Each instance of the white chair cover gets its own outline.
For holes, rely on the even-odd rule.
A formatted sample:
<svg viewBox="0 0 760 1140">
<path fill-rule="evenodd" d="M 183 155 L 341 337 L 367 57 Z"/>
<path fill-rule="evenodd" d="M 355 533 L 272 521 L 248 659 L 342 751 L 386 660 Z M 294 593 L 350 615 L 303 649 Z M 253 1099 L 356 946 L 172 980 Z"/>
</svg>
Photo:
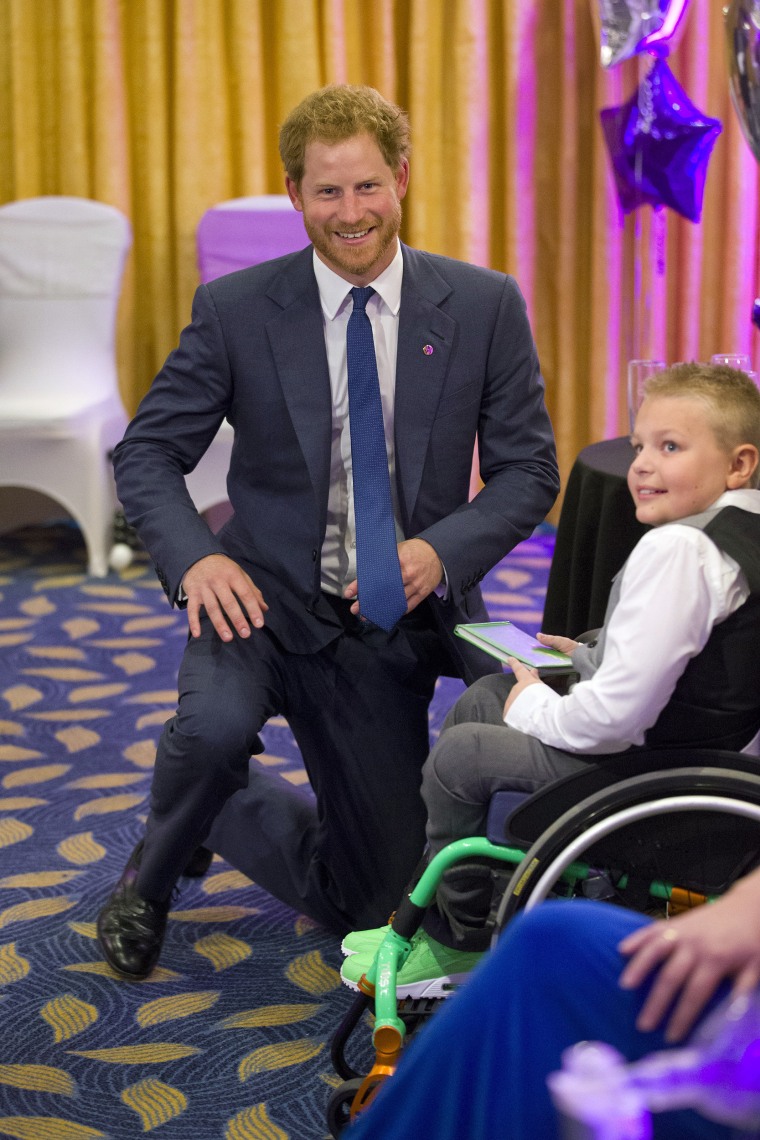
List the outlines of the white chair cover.
<svg viewBox="0 0 760 1140">
<path fill-rule="evenodd" d="M 127 218 L 114 207 L 79 197 L 51 196 L 13 202 L 0 207 L 0 486 L 26 488 L 44 493 L 63 505 L 79 524 L 87 546 L 89 573 L 98 577 L 105 576 L 116 500 L 109 452 L 122 436 L 128 419 L 119 394 L 114 351 L 116 311 L 131 233 Z"/>
</svg>

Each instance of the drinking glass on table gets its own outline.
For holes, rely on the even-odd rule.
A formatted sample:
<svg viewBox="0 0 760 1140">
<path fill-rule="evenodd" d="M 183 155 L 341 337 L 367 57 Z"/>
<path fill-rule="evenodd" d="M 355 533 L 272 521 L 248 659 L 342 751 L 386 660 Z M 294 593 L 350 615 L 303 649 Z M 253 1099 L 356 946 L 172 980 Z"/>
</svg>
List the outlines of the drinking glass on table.
<svg viewBox="0 0 760 1140">
<path fill-rule="evenodd" d="M 737 354 L 720 353 L 711 355 L 710 364 L 723 365 L 743 371 L 758 385 L 758 373 L 752 369 L 752 364 L 750 356 L 745 354 Z"/>
<path fill-rule="evenodd" d="M 751 358 L 745 354 L 719 353 L 711 356 L 710 361 L 711 364 L 727 366 L 748 373 L 752 373 L 752 365 Z"/>
<path fill-rule="evenodd" d="M 658 360 L 631 360 L 628 365 L 627 392 L 630 431 L 632 431 L 638 410 L 644 398 L 646 382 L 655 374 L 665 369 L 666 365 L 664 361 Z"/>
</svg>

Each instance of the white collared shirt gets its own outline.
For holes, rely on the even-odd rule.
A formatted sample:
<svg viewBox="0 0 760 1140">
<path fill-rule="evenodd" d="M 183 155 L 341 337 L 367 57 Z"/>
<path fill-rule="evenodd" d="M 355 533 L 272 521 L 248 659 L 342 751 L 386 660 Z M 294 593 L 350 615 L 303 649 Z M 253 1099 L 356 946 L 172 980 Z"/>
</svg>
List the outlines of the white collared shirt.
<svg viewBox="0 0 760 1140">
<path fill-rule="evenodd" d="M 563 697 L 545 685 L 530 685 L 518 695 L 504 719 L 508 725 L 540 740 L 544 744 L 576 753 L 612 753 L 643 744 L 646 730 L 654 724 L 669 700 L 689 660 L 703 649 L 715 625 L 727 619 L 750 595 L 746 578 L 733 558 L 722 552 L 699 528 L 674 522 L 654 528 L 640 539 L 624 566 L 619 601 L 608 622 L 603 660 L 594 676 L 576 685 Z M 751 489 L 724 492 L 713 507 L 733 506 L 760 514 L 760 491 Z M 745 750 L 757 755 L 757 745 L 754 741 Z"/>
<path fill-rule="evenodd" d="M 354 516 L 346 350 L 346 329 L 353 305 L 350 294 L 351 284 L 339 276 L 317 257 L 314 252 L 314 269 L 320 296 L 332 398 L 332 415 L 330 481 L 326 531 L 321 554 L 321 585 L 328 592 L 342 596 L 344 588 L 356 578 L 356 542 Z M 394 407 L 398 327 L 403 271 L 403 259 L 400 242 L 394 259 L 371 285 L 375 292 L 367 304 L 366 310 L 372 326 L 380 387 L 397 541 L 403 540 L 395 481 Z"/>
</svg>

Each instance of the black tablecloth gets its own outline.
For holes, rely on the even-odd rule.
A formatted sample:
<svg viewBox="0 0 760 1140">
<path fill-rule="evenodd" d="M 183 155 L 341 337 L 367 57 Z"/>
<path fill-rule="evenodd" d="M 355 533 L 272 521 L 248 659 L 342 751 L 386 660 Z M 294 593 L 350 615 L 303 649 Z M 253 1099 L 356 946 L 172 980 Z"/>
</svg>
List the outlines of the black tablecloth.
<svg viewBox="0 0 760 1140">
<path fill-rule="evenodd" d="M 597 628 L 602 624 L 612 579 L 622 566 L 637 541 L 650 528 L 636 521 L 634 508 L 625 478 L 633 456 L 628 437 L 621 437 L 588 446 L 580 452 L 569 476 L 557 531 L 556 543 L 549 576 L 542 628 L 545 632 L 574 637 L 587 630 Z"/>
</svg>

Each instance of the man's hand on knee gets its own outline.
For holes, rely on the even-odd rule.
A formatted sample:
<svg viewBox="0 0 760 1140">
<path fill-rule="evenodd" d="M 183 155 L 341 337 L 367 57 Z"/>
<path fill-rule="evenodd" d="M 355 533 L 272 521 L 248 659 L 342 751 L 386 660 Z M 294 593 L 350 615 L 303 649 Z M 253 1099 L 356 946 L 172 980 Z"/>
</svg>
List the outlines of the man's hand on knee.
<svg viewBox="0 0 760 1140">
<path fill-rule="evenodd" d="M 214 554 L 203 558 L 191 566 L 184 577 L 182 585 L 186 595 L 189 627 L 192 636 L 198 638 L 201 632 L 200 611 L 204 608 L 221 640 L 229 642 L 234 635 L 227 620 L 242 638 L 248 638 L 251 633 L 250 625 L 260 629 L 264 624 L 264 615 L 268 608 L 260 591 L 249 576 L 236 562 L 224 555 Z"/>
</svg>

